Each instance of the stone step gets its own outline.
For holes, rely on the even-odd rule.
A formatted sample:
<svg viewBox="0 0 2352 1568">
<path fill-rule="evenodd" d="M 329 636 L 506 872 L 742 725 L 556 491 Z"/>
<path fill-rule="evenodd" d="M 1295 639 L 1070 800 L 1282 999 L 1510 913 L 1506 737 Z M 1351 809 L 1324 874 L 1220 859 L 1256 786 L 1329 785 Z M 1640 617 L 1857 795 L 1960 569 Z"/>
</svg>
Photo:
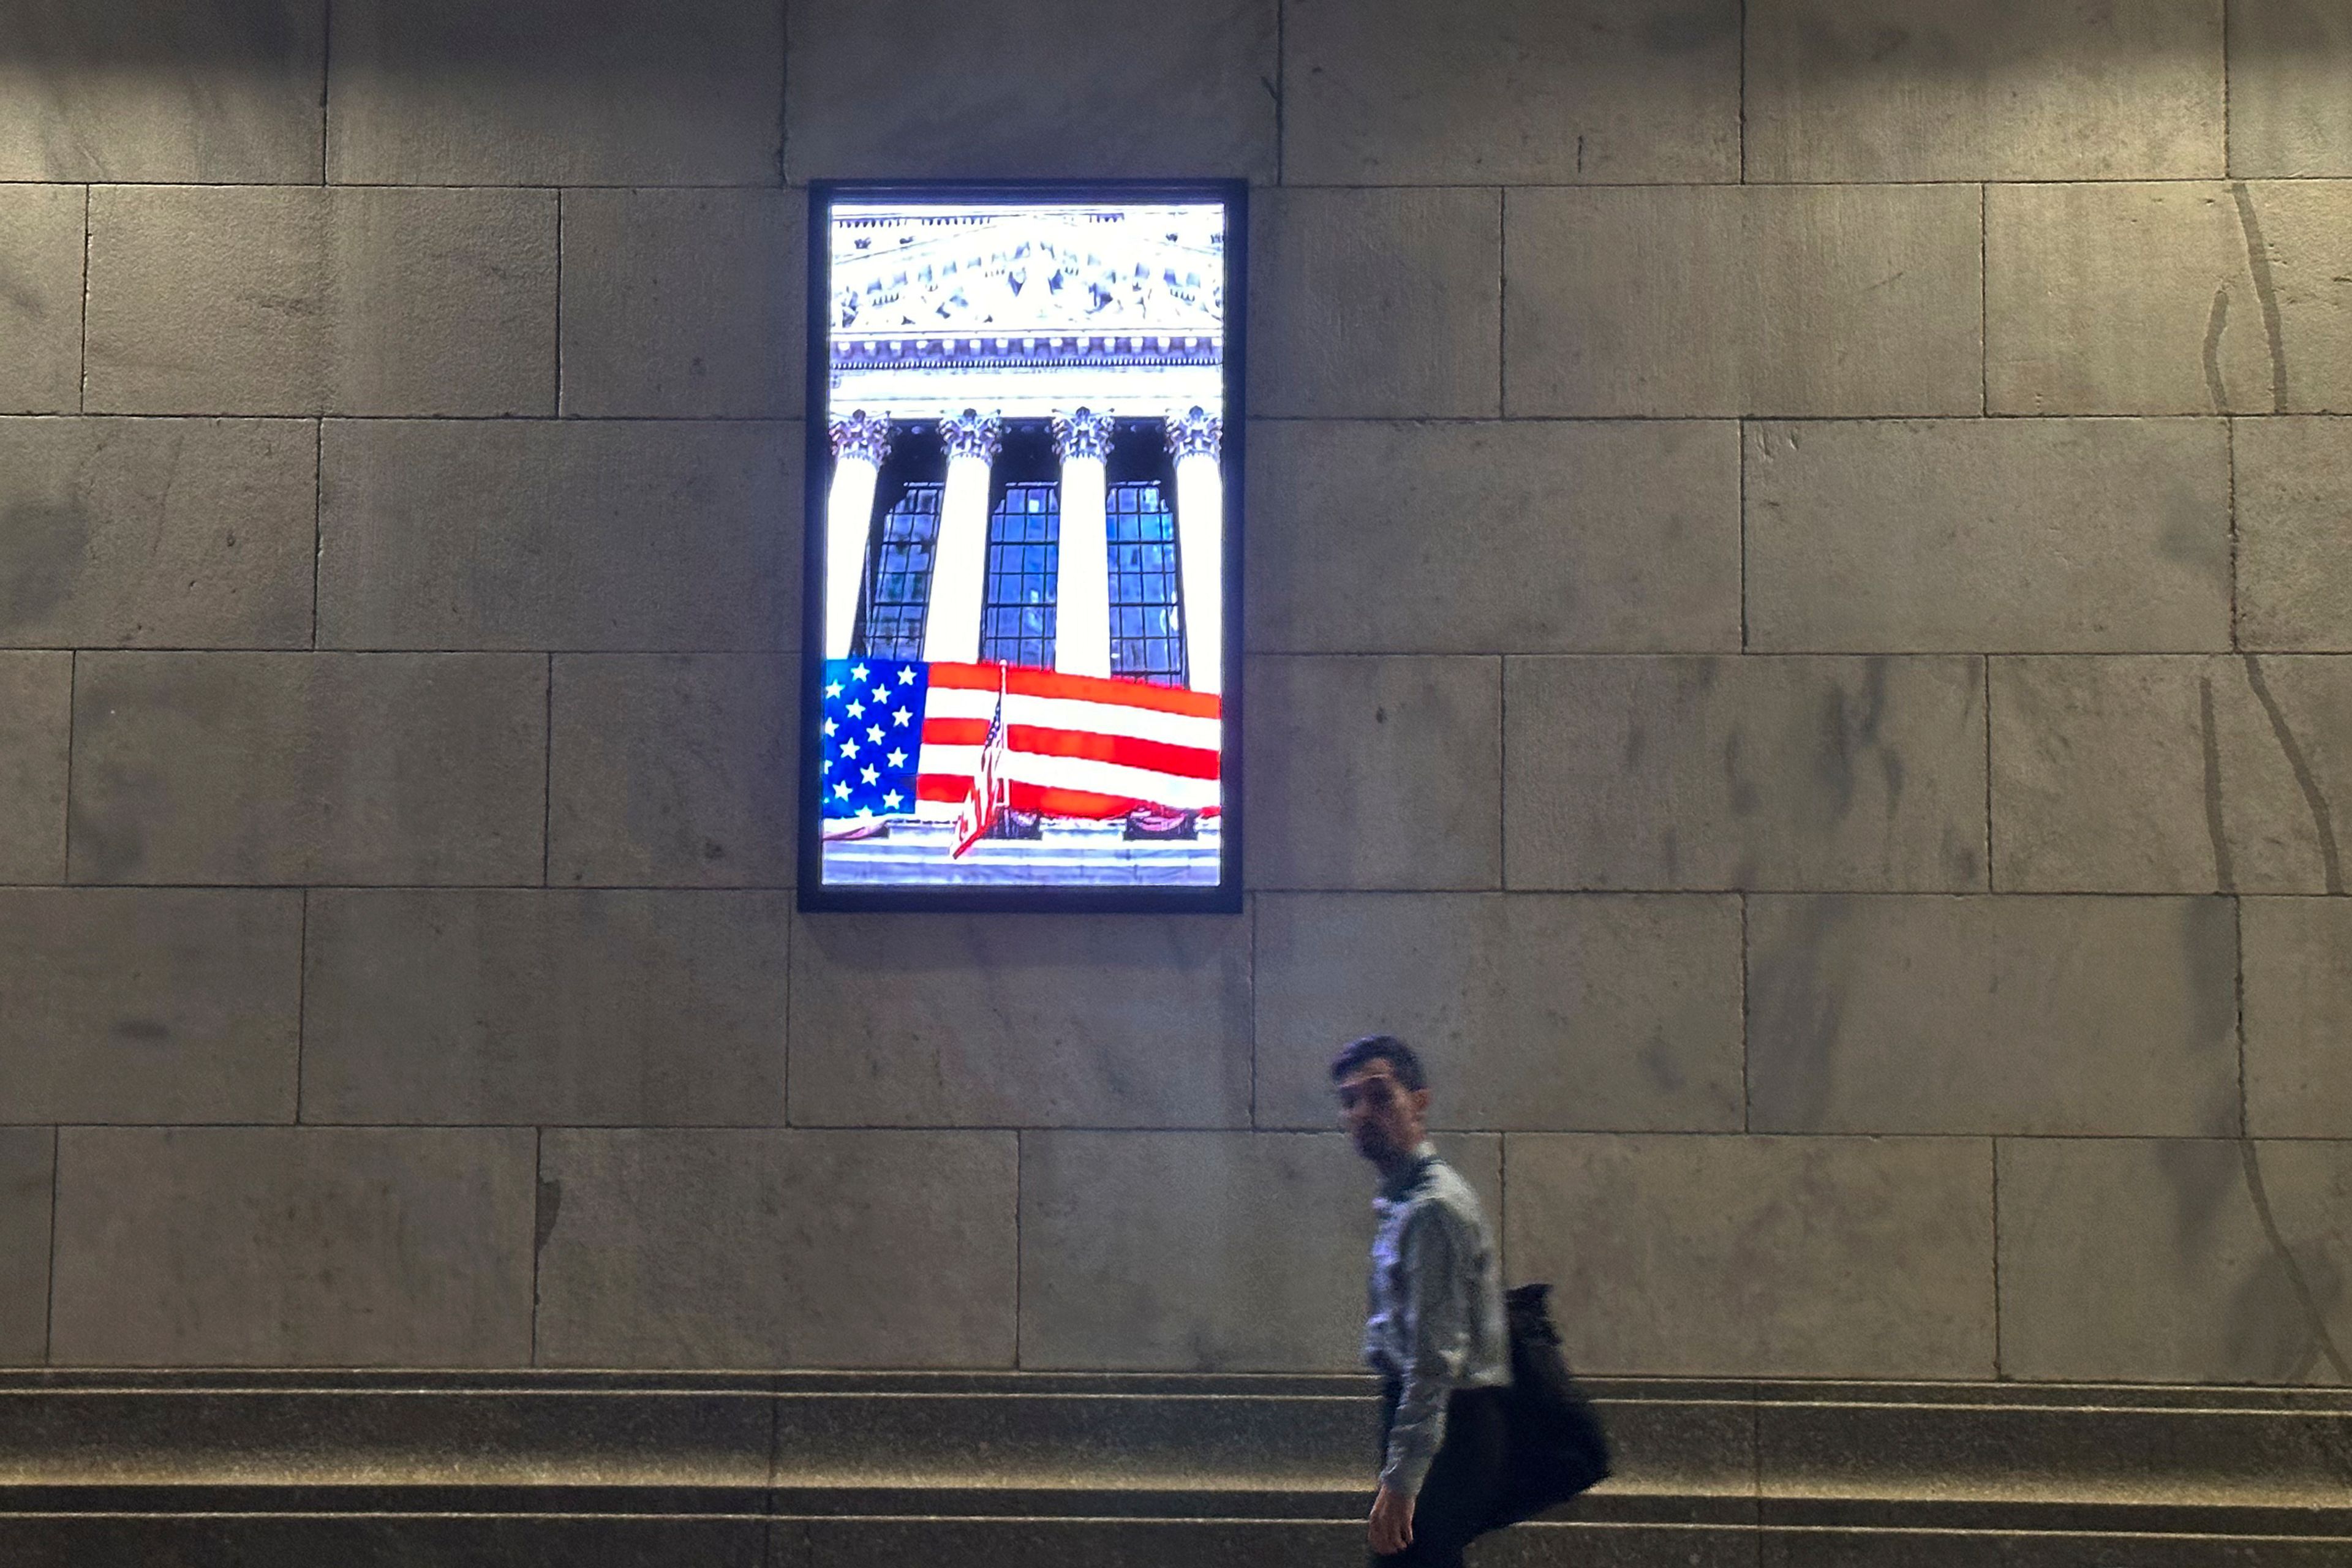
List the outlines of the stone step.
<svg viewBox="0 0 2352 1568">
<path fill-rule="evenodd" d="M 14 1568 L 936 1568 L 962 1563 L 1007 1568 L 1362 1568 L 1364 1529 L 1358 1521 L 1162 1521 L 1062 1519 L 805 1521 L 759 1517 L 134 1516 L 0 1515 L 0 1559 Z M 1533 1522 L 1488 1538 L 1471 1549 L 1474 1568 L 2343 1568 L 2350 1558 L 2341 1538 L 1938 1531 L 1856 1531 Z"/>
<path fill-rule="evenodd" d="M 1250 1374 L 179 1373 L 0 1373 L 0 1562 L 608 1562 L 755 1563 L 790 1568 L 935 1561 L 1223 1563 L 1357 1562 L 1375 1433 L 1372 1393 L 1362 1378 Z M 2170 1563 L 2352 1564 L 2352 1394 L 2334 1390 L 1590 1380 L 1619 1451 L 1619 1475 L 1551 1521 L 1518 1528 L 1485 1548 L 1485 1563 Z"/>
</svg>

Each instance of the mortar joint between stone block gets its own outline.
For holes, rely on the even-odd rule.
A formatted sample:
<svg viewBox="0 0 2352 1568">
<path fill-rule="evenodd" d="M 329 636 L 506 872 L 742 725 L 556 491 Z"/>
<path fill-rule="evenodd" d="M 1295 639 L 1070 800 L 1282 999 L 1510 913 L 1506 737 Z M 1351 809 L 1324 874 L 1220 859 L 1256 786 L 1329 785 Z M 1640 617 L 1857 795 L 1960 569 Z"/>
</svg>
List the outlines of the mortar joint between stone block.
<svg viewBox="0 0 2352 1568">
<path fill-rule="evenodd" d="M 2231 20 L 2234 8 L 2230 0 L 2224 0 L 2220 52 L 2220 74 L 2221 124 L 2223 134 L 2223 179 L 2235 178 L 2238 174 L 2234 153 L 2234 130 L 2231 118 Z"/>
<path fill-rule="evenodd" d="M 319 97 L 320 152 L 320 184 L 324 186 L 331 183 L 331 132 L 330 102 L 331 62 L 331 24 L 334 6 L 331 3 L 321 7 L 321 48 Z"/>
<path fill-rule="evenodd" d="M 1497 268 L 1497 393 L 1496 412 L 1497 419 L 1508 417 L 1507 393 L 1507 207 L 1509 192 L 1507 187 L 1498 187 L 1497 194 L 1496 265 Z"/>
<path fill-rule="evenodd" d="M 565 415 L 562 378 L 562 289 L 564 268 L 563 259 L 563 191 L 559 187 L 554 192 L 554 224 L 552 310 L 552 357 L 551 416 L 560 419 Z"/>
<path fill-rule="evenodd" d="M 1748 22 L 1747 0 L 1739 0 L 1736 20 L 1738 32 L 1738 157 L 1739 184 L 1746 184 L 1748 180 Z"/>
<path fill-rule="evenodd" d="M 788 156 L 790 137 L 789 122 L 790 106 L 789 69 L 792 52 L 791 42 L 792 5 L 782 3 L 779 7 L 776 144 L 775 158 L 776 184 L 780 189 L 790 184 Z"/>
<path fill-rule="evenodd" d="M 320 586 L 323 557 L 323 435 L 324 418 L 314 419 L 314 499 L 312 570 L 310 646 L 314 650 L 319 647 Z"/>
<path fill-rule="evenodd" d="M 1997 1136 L 1989 1140 L 1990 1173 L 1991 1229 L 1992 1361 L 1993 1376 L 1996 1381 L 2003 1379 L 2000 1272 L 1999 1165 L 2000 1141 Z"/>
<path fill-rule="evenodd" d="M 1990 334 L 1989 184 L 1979 183 L 1979 354 L 1980 365 L 1979 416 L 1990 416 Z"/>
<path fill-rule="evenodd" d="M 1274 84 L 1274 100 L 1276 143 L 1275 184 L 1279 186 L 1286 182 L 1286 16 L 1288 0 L 1276 0 L 1276 73 Z"/>
<path fill-rule="evenodd" d="M 86 413 L 89 374 L 88 342 L 91 272 L 93 187 L 86 184 L 84 187 L 84 230 L 83 235 L 77 399 L 77 410 Z"/>
</svg>

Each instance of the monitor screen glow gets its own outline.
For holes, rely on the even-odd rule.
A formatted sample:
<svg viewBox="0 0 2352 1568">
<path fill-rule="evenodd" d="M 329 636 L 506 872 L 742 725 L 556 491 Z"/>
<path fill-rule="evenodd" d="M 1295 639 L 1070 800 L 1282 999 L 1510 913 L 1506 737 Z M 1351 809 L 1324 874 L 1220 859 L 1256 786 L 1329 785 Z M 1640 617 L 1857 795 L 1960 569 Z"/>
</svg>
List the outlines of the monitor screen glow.
<svg viewBox="0 0 2352 1568">
<path fill-rule="evenodd" d="M 808 908 L 1238 908 L 1237 584 L 1241 191 L 1221 183 L 1185 186 L 819 186 L 812 195 L 809 553 L 801 855 L 803 903 Z"/>
</svg>

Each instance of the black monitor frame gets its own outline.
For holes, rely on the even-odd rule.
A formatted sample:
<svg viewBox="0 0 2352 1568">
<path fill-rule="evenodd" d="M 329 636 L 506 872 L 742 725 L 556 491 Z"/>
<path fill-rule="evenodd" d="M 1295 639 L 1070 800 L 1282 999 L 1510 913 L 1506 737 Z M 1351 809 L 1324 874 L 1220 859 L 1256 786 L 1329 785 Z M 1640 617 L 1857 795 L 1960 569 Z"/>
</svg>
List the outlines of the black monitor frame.
<svg viewBox="0 0 2352 1568">
<path fill-rule="evenodd" d="M 808 187 L 803 620 L 800 691 L 797 903 L 802 911 L 1056 912 L 1232 913 L 1243 910 L 1243 557 L 1246 402 L 1247 183 L 1240 180 L 981 181 L 906 179 L 814 181 Z M 1030 886 L 969 888 L 823 885 L 821 773 L 827 502 L 833 463 L 830 433 L 831 216 L 835 204 L 878 199 L 966 204 L 1040 202 L 1121 204 L 1219 203 L 1225 212 L 1222 437 L 1222 628 L 1220 879 L 1214 885 L 1108 887 Z"/>
</svg>

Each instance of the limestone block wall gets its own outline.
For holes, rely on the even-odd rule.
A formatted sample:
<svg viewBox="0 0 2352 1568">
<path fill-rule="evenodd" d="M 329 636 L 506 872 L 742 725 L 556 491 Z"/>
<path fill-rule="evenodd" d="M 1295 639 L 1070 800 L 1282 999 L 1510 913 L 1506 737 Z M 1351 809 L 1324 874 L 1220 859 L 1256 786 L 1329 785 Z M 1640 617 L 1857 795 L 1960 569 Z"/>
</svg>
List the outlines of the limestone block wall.
<svg viewBox="0 0 2352 1568">
<path fill-rule="evenodd" d="M 2336 0 L 0 0 L 0 1364 L 1336 1369 L 1352 1352 L 1367 1180 L 1330 1123 L 1321 1068 L 1340 1037 L 1391 1027 L 1427 1047 L 1445 1142 L 1497 1211 L 1511 1276 L 1556 1280 L 1572 1357 L 1594 1373 L 2341 1383 L 2352 1370 L 2352 905 L 2343 898 L 2352 747 L 2352 13 Z M 1244 175 L 1255 184 L 1247 595 L 1249 909 L 1241 918 L 800 918 L 791 900 L 805 180 L 906 174 Z"/>
</svg>

